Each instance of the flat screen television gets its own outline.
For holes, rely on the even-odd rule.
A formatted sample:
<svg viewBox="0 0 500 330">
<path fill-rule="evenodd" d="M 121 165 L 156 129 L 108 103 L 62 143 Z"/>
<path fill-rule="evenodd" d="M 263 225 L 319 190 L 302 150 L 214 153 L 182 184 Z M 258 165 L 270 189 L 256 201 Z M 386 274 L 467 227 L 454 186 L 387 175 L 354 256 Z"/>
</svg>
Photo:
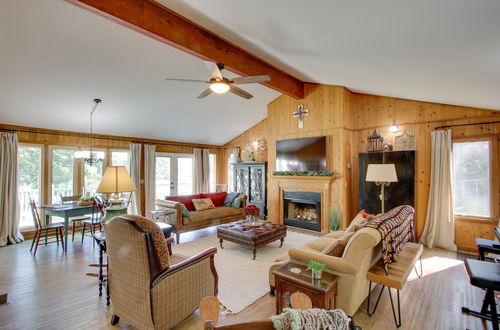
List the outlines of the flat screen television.
<svg viewBox="0 0 500 330">
<path fill-rule="evenodd" d="M 276 142 L 276 169 L 279 171 L 326 171 L 326 136 L 321 137 L 299 138 L 300 139 L 281 140 Z"/>
</svg>

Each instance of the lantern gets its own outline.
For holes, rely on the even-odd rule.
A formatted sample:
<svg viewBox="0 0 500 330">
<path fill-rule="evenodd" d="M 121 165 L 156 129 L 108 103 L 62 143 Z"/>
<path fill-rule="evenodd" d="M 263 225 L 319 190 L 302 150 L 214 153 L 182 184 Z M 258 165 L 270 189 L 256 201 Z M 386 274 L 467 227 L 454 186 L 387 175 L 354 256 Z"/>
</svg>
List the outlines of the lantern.
<svg viewBox="0 0 500 330">
<path fill-rule="evenodd" d="M 368 136 L 367 151 L 369 152 L 373 152 L 382 151 L 383 149 L 383 137 L 377 133 L 376 129 L 375 129 L 372 135 Z"/>
</svg>

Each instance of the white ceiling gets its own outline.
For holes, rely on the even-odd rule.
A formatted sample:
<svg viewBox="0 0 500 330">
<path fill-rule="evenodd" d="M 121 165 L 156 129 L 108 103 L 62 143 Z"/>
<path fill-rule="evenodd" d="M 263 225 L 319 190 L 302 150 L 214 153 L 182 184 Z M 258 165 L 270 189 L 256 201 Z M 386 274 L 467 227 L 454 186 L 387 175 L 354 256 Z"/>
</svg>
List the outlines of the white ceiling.
<svg viewBox="0 0 500 330">
<path fill-rule="evenodd" d="M 0 5 L 0 123 L 85 132 L 89 131 L 89 113 L 93 104 L 92 99 L 97 97 L 103 100 L 94 114 L 94 132 L 107 134 L 221 145 L 227 142 L 265 117 L 267 113 L 266 104 L 280 94 L 260 85 L 241 86 L 255 97 L 249 101 L 229 93 L 224 95 L 209 95 L 205 100 L 199 100 L 195 97 L 206 88 L 205 84 L 166 82 L 165 77 L 203 79 L 209 78 L 210 72 L 201 60 L 60 0 L 1 0 Z M 235 76 L 227 71 L 227 76 Z"/>
<path fill-rule="evenodd" d="M 224 0 L 158 0 L 163 4 L 186 17 L 304 80 L 318 83 L 343 85 L 355 91 L 381 95 L 495 109 L 500 109 L 500 0 L 420 0 L 412 1 L 390 0 L 358 0 L 354 1 L 336 0 L 258 0 L 246 1 Z"/>
</svg>

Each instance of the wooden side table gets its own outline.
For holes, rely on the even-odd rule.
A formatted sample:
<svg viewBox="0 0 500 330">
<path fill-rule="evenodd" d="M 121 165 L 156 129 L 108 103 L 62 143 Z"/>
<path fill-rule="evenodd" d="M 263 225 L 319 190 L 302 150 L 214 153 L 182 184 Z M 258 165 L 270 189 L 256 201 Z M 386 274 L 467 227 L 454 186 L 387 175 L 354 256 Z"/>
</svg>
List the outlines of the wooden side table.
<svg viewBox="0 0 500 330">
<path fill-rule="evenodd" d="M 276 300 L 276 314 L 280 314 L 285 306 L 284 300 L 286 293 L 293 294 L 297 291 L 306 294 L 311 300 L 313 308 L 329 309 L 328 310 L 336 308 L 337 285 L 339 276 L 323 271 L 322 280 L 312 280 L 311 271 L 306 270 L 306 266 L 294 263 L 289 263 L 274 271 L 275 278 Z M 299 273 L 294 273 L 292 269 L 298 269 Z"/>
</svg>

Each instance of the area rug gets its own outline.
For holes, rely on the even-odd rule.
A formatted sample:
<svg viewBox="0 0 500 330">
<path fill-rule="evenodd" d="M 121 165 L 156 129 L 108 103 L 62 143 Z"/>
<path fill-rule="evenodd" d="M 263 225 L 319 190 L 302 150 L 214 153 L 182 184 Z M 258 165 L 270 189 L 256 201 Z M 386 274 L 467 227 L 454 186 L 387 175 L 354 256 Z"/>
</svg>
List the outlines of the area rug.
<svg viewBox="0 0 500 330">
<path fill-rule="evenodd" d="M 193 255 L 209 247 L 217 247 L 218 251 L 215 257 L 215 263 L 219 278 L 219 291 L 218 298 L 226 309 L 227 314 L 239 312 L 269 292 L 268 271 L 270 266 L 273 264 L 276 257 L 287 252 L 289 248 L 300 246 L 316 238 L 316 236 L 290 231 L 288 231 L 283 247 L 279 248 L 279 240 L 258 248 L 255 261 L 251 259 L 253 258 L 252 248 L 226 241 L 223 242 L 224 249 L 220 248 L 219 242 L 215 234 L 194 241 L 173 246 L 173 253 L 188 255 Z"/>
</svg>

